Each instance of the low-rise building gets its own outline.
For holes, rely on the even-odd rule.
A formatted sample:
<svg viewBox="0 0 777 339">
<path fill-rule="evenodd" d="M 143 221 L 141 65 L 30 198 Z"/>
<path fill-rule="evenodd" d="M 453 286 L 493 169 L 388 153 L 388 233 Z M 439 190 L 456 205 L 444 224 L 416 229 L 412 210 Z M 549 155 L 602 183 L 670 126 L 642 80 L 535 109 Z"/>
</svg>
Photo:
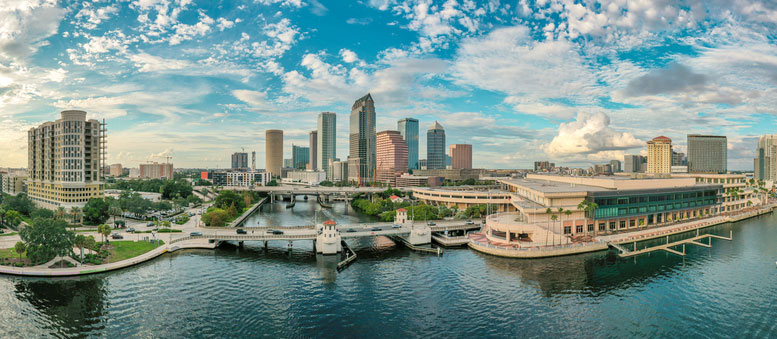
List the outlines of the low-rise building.
<svg viewBox="0 0 777 339">
<path fill-rule="evenodd" d="M 333 182 L 348 181 L 348 165 L 347 161 L 339 161 L 339 159 L 330 159 L 328 167 L 329 167 L 328 174 L 328 180 Z"/>
<path fill-rule="evenodd" d="M 121 164 L 111 164 L 109 170 L 109 175 L 116 177 L 122 176 L 123 174 L 123 168 Z"/>
<path fill-rule="evenodd" d="M 427 176 L 411 175 L 406 173 L 396 178 L 396 187 L 419 187 L 423 186 L 432 187 L 441 186 L 443 178 L 438 176 Z"/>
<path fill-rule="evenodd" d="M 26 171 L 11 171 L 9 172 L 0 174 L 0 189 L 4 193 L 15 196 L 20 193 L 26 193 L 26 181 L 28 176 Z"/>
<path fill-rule="evenodd" d="M 270 173 L 266 172 L 250 172 L 234 171 L 225 171 L 221 172 L 212 172 L 212 178 L 213 184 L 217 186 L 236 186 L 240 187 L 261 186 L 265 186 L 271 179 Z"/>
<path fill-rule="evenodd" d="M 430 176 L 441 177 L 444 179 L 452 181 L 463 181 L 469 179 L 473 179 L 477 180 L 482 175 L 487 174 L 488 171 L 484 169 L 476 169 L 456 168 L 454 169 L 425 169 L 417 170 L 413 171 L 413 175 L 422 176 Z"/>
<path fill-rule="evenodd" d="M 453 186 L 449 187 L 441 188 L 419 187 L 413 188 L 413 197 L 429 205 L 442 206 L 463 210 L 469 207 L 480 205 L 488 205 L 493 212 L 500 212 L 515 211 L 515 208 L 511 205 L 510 200 L 511 196 L 510 192 L 491 186 Z"/>
<path fill-rule="evenodd" d="M 317 185 L 326 180 L 326 171 L 288 171 L 283 181 L 284 182 L 296 182 L 305 183 L 313 185 Z"/>
</svg>

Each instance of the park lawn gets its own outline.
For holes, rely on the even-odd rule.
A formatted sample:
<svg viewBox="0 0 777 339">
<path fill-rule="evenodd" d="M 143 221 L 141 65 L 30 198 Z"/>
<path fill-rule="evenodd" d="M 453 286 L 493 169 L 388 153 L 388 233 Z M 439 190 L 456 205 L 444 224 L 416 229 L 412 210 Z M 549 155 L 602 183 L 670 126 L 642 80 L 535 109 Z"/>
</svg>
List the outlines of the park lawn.
<svg viewBox="0 0 777 339">
<path fill-rule="evenodd" d="M 0 234 L 0 237 L 7 236 L 12 236 L 18 234 L 18 232 L 8 232 Z"/>
<path fill-rule="evenodd" d="M 15 252 L 13 248 L 8 248 L 10 249 L 0 249 L 0 259 L 7 259 L 5 258 L 18 259 L 19 255 Z M 26 253 L 23 253 L 21 257 L 26 259 Z"/>
<path fill-rule="evenodd" d="M 107 259 L 102 262 L 105 263 L 110 263 L 128 259 L 141 255 L 152 250 L 157 247 L 157 242 L 136 241 L 109 241 L 110 250 L 110 254 Z M 163 246 L 164 242 L 160 240 L 158 244 Z"/>
</svg>

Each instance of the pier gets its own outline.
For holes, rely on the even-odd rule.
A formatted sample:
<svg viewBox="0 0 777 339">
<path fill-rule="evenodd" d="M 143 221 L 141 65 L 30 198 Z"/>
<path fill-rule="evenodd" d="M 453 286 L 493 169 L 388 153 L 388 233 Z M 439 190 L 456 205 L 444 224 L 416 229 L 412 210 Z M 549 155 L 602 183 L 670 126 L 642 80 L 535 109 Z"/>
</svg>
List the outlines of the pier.
<svg viewBox="0 0 777 339">
<path fill-rule="evenodd" d="M 712 234 L 699 234 L 698 228 L 695 237 L 671 242 L 669 242 L 669 236 L 667 235 L 665 244 L 643 248 L 644 249 L 637 250 L 637 241 L 632 242 L 633 250 L 629 250 L 623 243 L 620 244 L 611 242 L 607 244 L 619 251 L 618 256 L 622 258 L 631 257 L 657 251 L 663 251 L 682 256 L 686 256 L 685 245 L 687 244 L 710 248 L 712 244 L 712 238 L 714 238 L 731 241 L 733 238 L 733 231 L 730 231 L 729 237 Z M 682 252 L 672 248 L 682 245 Z M 707 243 L 702 242 L 703 239 L 707 239 Z"/>
</svg>

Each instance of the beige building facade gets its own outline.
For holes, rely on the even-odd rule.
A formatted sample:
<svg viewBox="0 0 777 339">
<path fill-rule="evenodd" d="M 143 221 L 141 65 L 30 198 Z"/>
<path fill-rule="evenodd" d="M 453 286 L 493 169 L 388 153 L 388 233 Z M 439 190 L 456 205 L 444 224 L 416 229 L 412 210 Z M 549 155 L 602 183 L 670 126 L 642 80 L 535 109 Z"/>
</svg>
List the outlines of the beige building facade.
<svg viewBox="0 0 777 339">
<path fill-rule="evenodd" d="M 173 164 L 169 163 L 160 163 L 155 162 L 148 164 L 140 164 L 140 172 L 139 177 L 143 179 L 173 179 L 174 168 Z"/>
<path fill-rule="evenodd" d="M 265 145 L 266 149 L 265 153 L 266 157 L 266 171 L 273 177 L 278 177 L 283 175 L 281 170 L 283 163 L 283 130 L 266 130 L 265 141 Z"/>
<path fill-rule="evenodd" d="M 671 174 L 672 158 L 672 152 L 671 139 L 664 136 L 659 136 L 647 142 L 648 155 L 647 158 L 647 173 L 660 174 Z"/>
</svg>

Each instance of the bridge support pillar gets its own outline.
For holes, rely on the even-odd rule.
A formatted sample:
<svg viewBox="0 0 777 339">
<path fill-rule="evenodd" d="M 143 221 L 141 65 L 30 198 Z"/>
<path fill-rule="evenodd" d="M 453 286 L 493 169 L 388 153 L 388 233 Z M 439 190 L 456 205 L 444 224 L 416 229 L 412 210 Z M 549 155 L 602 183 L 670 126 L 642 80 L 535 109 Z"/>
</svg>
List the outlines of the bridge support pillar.
<svg viewBox="0 0 777 339">
<path fill-rule="evenodd" d="M 264 243 L 264 251 L 267 252 L 268 246 L 268 241 L 265 240 Z"/>
<path fill-rule="evenodd" d="M 431 229 L 428 225 L 424 224 L 419 225 L 417 224 L 412 224 L 410 227 L 410 233 L 406 239 L 411 245 L 416 245 L 431 244 Z"/>
<path fill-rule="evenodd" d="M 244 241 L 239 241 L 238 244 L 239 248 L 241 248 L 241 250 L 244 246 Z"/>
<path fill-rule="evenodd" d="M 292 251 L 293 243 L 291 240 L 289 240 L 288 245 L 288 251 L 290 252 Z"/>
</svg>

